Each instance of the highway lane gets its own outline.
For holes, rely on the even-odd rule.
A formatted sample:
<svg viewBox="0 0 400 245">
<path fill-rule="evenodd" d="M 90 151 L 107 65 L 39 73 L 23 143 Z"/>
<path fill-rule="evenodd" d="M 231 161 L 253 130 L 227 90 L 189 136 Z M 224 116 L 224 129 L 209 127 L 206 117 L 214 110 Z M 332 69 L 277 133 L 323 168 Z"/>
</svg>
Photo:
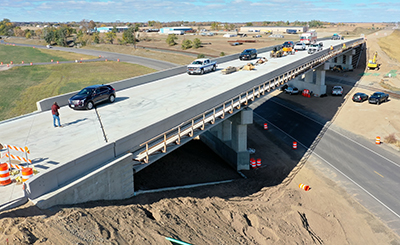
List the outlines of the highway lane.
<svg viewBox="0 0 400 245">
<path fill-rule="evenodd" d="M 168 62 L 147 58 L 138 56 L 123 54 L 109 52 L 105 51 L 85 49 L 81 48 L 73 48 L 59 47 L 53 46 L 50 50 L 57 50 L 66 52 L 70 52 L 88 55 L 91 55 L 97 57 L 102 56 L 102 58 L 106 58 L 110 60 L 115 60 L 120 59 L 120 61 L 130 63 L 142 65 L 157 70 L 163 70 L 181 66 L 176 64 Z M 30 47 L 36 46 L 34 47 L 36 48 L 48 49 L 46 46 L 35 45 L 23 44 L 13 43 L 17 46 Z M 12 39 L 7 39 L 5 40 L 0 40 L 0 44 L 12 43 Z"/>
<path fill-rule="evenodd" d="M 363 205 L 373 213 L 386 222 L 389 227 L 400 235 L 400 155 L 389 148 L 384 149 L 384 146 L 380 146 L 371 141 L 331 125 L 320 135 L 320 132 L 324 124 L 320 119 L 314 120 L 309 117 L 297 112 L 295 107 L 276 98 L 272 98 L 255 109 L 255 117 L 261 117 L 268 121 L 273 129 L 275 126 L 280 129 L 271 132 L 281 134 L 281 130 L 287 134 L 283 139 L 289 145 L 294 138 L 299 142 L 302 154 L 305 152 L 305 147 L 309 147 L 313 141 L 317 142 L 313 152 L 314 158 L 320 160 L 320 169 L 328 176 L 336 181 L 338 185 L 352 195 Z"/>
</svg>

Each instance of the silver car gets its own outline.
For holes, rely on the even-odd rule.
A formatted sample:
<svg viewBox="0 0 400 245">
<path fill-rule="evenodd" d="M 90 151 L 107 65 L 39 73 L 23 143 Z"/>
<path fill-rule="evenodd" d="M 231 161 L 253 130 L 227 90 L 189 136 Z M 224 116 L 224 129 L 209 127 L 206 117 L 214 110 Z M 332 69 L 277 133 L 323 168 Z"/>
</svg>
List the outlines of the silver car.
<svg viewBox="0 0 400 245">
<path fill-rule="evenodd" d="M 301 42 L 297 43 L 296 43 L 294 47 L 295 50 L 306 50 L 307 47 L 305 43 Z"/>
</svg>

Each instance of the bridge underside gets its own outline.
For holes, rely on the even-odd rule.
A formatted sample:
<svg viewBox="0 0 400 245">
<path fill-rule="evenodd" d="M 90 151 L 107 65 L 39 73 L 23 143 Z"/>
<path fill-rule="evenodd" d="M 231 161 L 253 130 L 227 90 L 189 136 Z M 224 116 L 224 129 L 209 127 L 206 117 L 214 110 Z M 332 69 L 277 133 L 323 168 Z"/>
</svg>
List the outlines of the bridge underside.
<svg viewBox="0 0 400 245">
<path fill-rule="evenodd" d="M 253 112 L 251 108 L 246 108 L 235 115 L 212 128 L 208 131 L 200 135 L 200 139 L 217 154 L 224 159 L 236 170 L 249 170 L 249 153 L 247 149 L 247 125 L 253 123 Z"/>
<path fill-rule="evenodd" d="M 320 96 L 327 93 L 326 88 L 325 79 L 326 71 L 339 64 L 344 70 L 352 71 L 358 62 L 358 58 L 360 54 L 362 48 L 358 46 L 358 49 L 352 49 L 337 56 L 316 67 L 313 69 L 306 72 L 301 76 L 299 76 L 287 83 L 291 86 L 295 86 L 301 91 L 304 89 L 309 89 L 316 96 Z"/>
</svg>

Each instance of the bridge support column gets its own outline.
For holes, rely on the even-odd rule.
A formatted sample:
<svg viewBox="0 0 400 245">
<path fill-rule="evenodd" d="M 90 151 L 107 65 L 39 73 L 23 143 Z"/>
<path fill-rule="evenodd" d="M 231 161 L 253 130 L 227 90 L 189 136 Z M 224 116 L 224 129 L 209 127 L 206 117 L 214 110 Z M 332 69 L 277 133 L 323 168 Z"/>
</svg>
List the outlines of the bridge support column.
<svg viewBox="0 0 400 245">
<path fill-rule="evenodd" d="M 212 128 L 210 131 L 203 133 L 199 138 L 212 149 L 217 154 L 231 165 L 237 170 L 250 170 L 249 163 L 250 155 L 247 149 L 247 125 L 253 123 L 253 112 L 251 108 L 246 108 Z"/>
<path fill-rule="evenodd" d="M 315 84 L 315 82 L 313 78 L 314 78 L 314 76 L 313 72 L 309 72 L 307 73 L 306 73 L 304 78 L 304 82 L 309 83 Z"/>
<path fill-rule="evenodd" d="M 313 92 L 319 96 L 322 94 L 326 94 L 326 88 L 325 79 L 326 71 L 324 70 L 324 66 L 321 66 L 316 69 L 316 90 L 317 88 L 316 92 Z"/>
</svg>

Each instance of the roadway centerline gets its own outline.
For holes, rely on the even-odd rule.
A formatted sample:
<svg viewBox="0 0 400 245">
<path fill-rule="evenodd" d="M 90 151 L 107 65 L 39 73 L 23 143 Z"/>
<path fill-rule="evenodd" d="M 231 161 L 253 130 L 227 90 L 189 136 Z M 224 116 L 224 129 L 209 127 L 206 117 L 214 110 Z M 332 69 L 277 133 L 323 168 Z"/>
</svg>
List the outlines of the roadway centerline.
<svg viewBox="0 0 400 245">
<path fill-rule="evenodd" d="M 376 171 L 374 171 L 375 173 L 383 178 L 385 177 Z"/>
</svg>

